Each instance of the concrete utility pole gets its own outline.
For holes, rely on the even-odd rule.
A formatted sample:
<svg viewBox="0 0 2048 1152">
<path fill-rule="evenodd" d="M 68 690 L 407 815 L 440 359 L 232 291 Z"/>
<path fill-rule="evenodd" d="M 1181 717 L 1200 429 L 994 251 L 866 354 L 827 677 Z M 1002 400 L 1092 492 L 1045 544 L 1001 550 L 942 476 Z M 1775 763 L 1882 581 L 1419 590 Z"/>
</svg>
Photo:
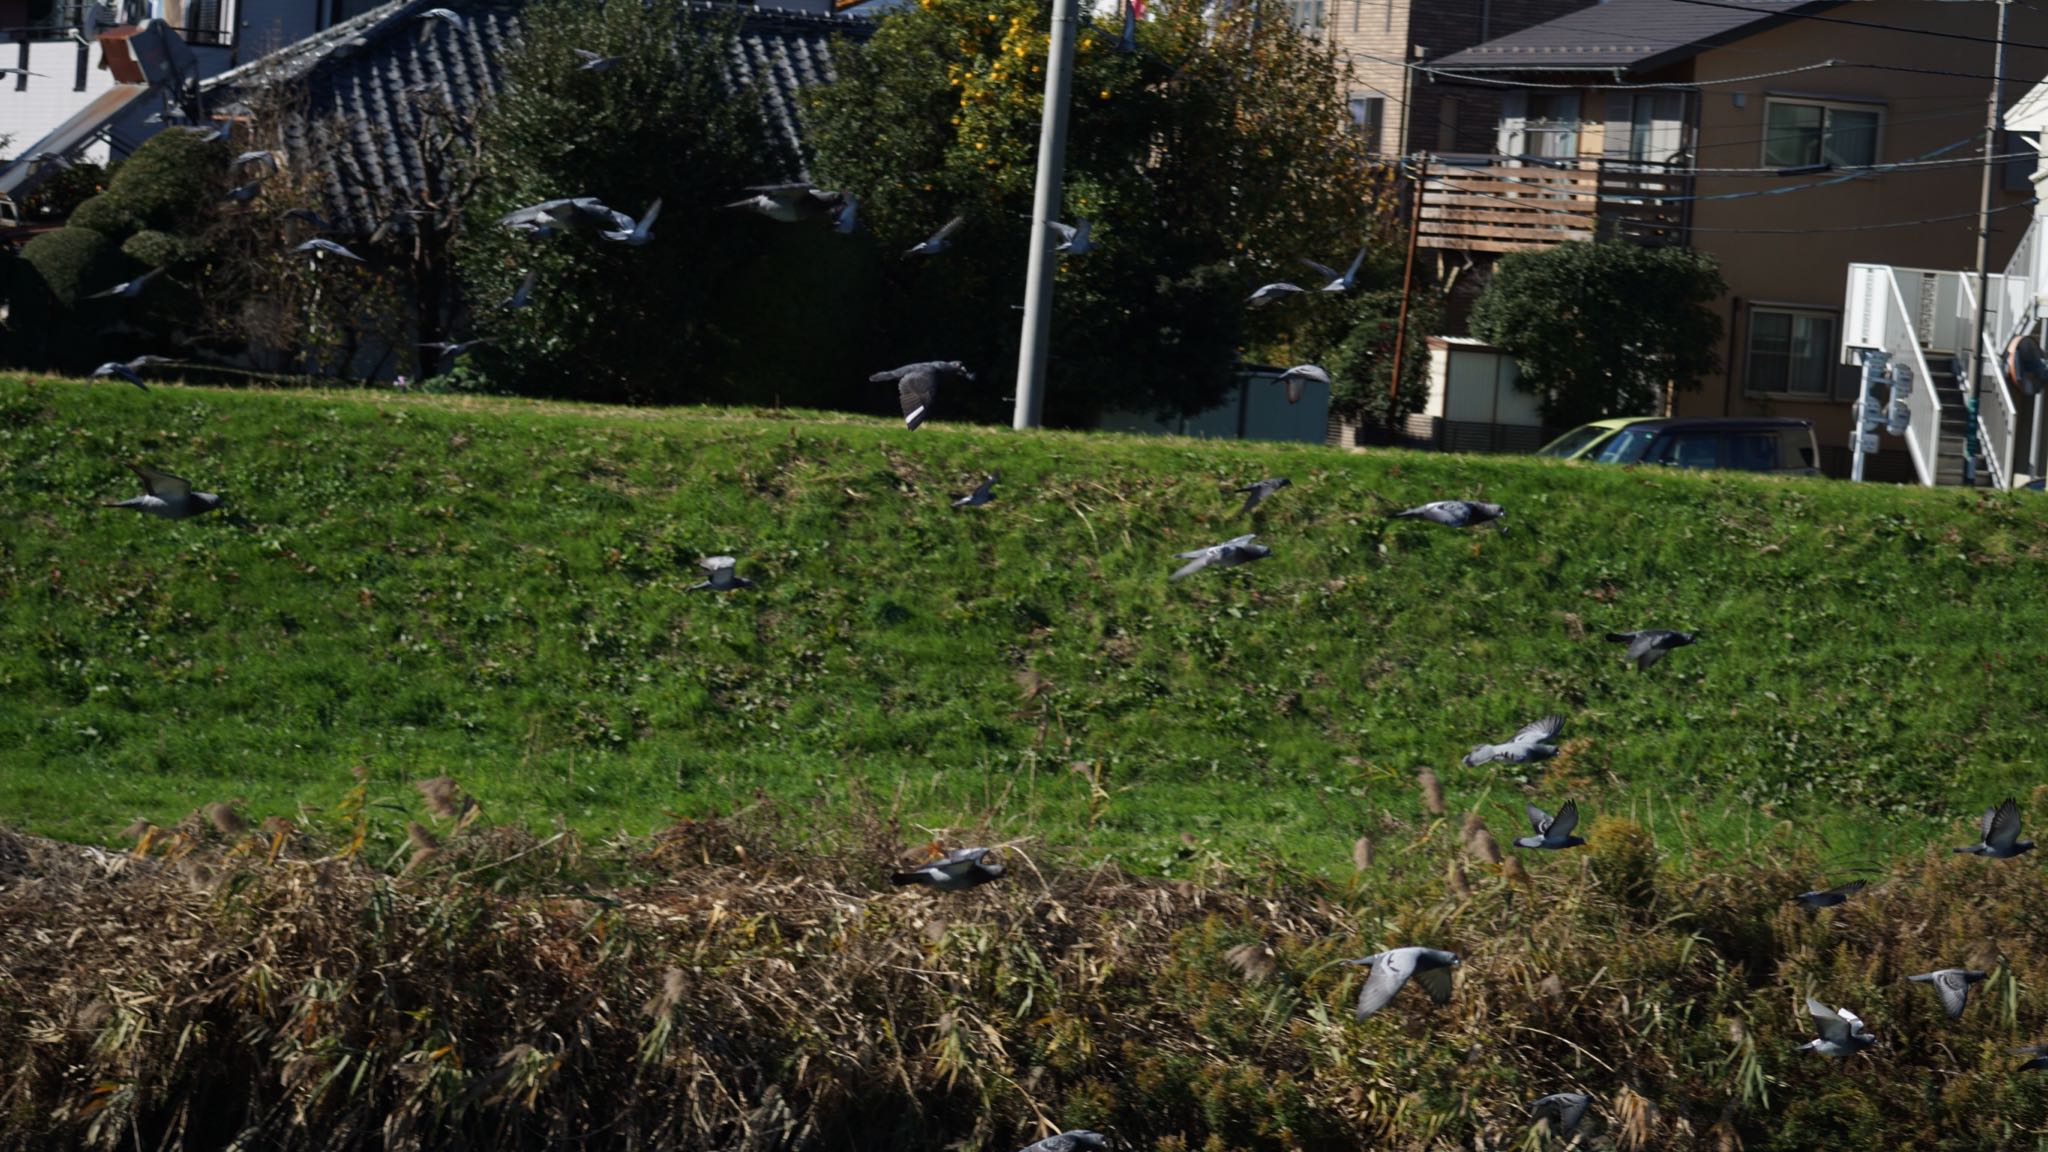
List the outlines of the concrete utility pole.
<svg viewBox="0 0 2048 1152">
<path fill-rule="evenodd" d="M 1054 0 L 1046 72 L 1046 81 L 1027 272 L 1026 294 L 1017 375 L 1013 427 L 1022 430 L 1041 425 L 1046 368 L 1049 354 L 1056 257 L 1052 250 L 1050 222 L 1061 212 L 1064 159 L 1079 0 Z"/>
<path fill-rule="evenodd" d="M 1970 378 L 1962 388 L 1969 420 L 1964 463 L 1966 485 L 1974 481 L 1974 449 L 1979 433 L 1976 420 L 1983 377 L 1985 331 L 1989 303 L 1988 288 L 1988 252 L 1991 208 L 1996 170 L 1997 137 L 2002 126 L 2002 83 L 2009 0 L 1998 0 L 1996 31 L 1991 86 L 1988 102 L 1975 253 L 1975 274 L 1977 289 L 1977 306 L 1972 329 L 1971 346 L 1963 362 L 1969 367 Z"/>
</svg>

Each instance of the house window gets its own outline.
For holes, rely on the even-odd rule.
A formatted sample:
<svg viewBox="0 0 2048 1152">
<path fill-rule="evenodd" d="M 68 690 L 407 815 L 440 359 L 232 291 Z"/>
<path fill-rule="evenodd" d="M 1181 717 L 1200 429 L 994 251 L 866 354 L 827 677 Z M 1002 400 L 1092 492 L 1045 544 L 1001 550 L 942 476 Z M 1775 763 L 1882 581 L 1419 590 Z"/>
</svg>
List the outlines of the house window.
<svg viewBox="0 0 2048 1152">
<path fill-rule="evenodd" d="M 1318 33 L 1324 24 L 1325 0 L 1289 0 L 1290 21 L 1297 30 L 1312 36 Z"/>
<path fill-rule="evenodd" d="M 1541 91 L 1529 93 L 1527 97 L 1528 118 L 1526 126 L 1527 154 L 1547 158 L 1571 158 L 1578 154 L 1579 96 L 1576 92 Z"/>
<path fill-rule="evenodd" d="M 2010 158 L 2001 161 L 2001 188 L 2010 191 L 2028 192 L 2033 188 L 2031 177 L 2037 168 L 2040 133 L 2003 132 L 2000 136 L 2001 143 L 1998 152 Z"/>
<path fill-rule="evenodd" d="M 1436 136 L 1436 148 L 1438 152 L 1448 153 L 1457 151 L 1460 105 L 1459 97 L 1454 96 L 1445 96 L 1439 102 L 1438 120 Z"/>
<path fill-rule="evenodd" d="M 1349 101 L 1349 110 L 1352 129 L 1362 137 L 1367 155 L 1377 155 L 1381 153 L 1385 98 L 1378 96 L 1352 96 Z"/>
<path fill-rule="evenodd" d="M 1826 399 L 1834 396 L 1841 373 L 1835 361 L 1837 316 L 1830 312 L 1755 307 L 1749 317 L 1746 389 L 1751 392 Z"/>
<path fill-rule="evenodd" d="M 1840 166 L 1866 166 L 1877 162 L 1881 111 L 1872 105 L 1773 99 L 1766 102 L 1765 137 L 1762 162 L 1765 167 L 1782 168 L 1821 164 Z"/>
</svg>

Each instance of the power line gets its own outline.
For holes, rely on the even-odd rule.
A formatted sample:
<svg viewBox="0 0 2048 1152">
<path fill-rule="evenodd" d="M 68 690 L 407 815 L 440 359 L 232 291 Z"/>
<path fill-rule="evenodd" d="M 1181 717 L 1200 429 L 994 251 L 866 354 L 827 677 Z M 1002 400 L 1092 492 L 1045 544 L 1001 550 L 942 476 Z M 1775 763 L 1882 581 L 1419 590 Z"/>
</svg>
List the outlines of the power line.
<svg viewBox="0 0 2048 1152">
<path fill-rule="evenodd" d="M 1594 84 L 1537 83 L 1451 71 L 1431 65 L 1400 61 L 1364 53 L 1355 54 L 1379 63 L 1415 70 L 1435 77 L 1461 82 L 1496 85 L 1521 89 L 1597 90 L 1608 91 L 1655 90 L 1696 90 L 1707 87 L 1742 83 L 1802 73 L 1837 66 L 1843 62 L 1833 59 L 1744 76 L 1723 78 L 1710 81 Z M 1601 71 L 1623 71 L 1623 65 Z M 1544 70 L 1538 67 L 1531 71 Z"/>
<path fill-rule="evenodd" d="M 1840 17 L 1792 12 L 1771 13 L 1764 10 L 1765 15 L 1782 15 L 1809 21 L 1898 32 L 1919 36 L 1942 38 L 1995 45 L 2002 43 L 2009 47 L 2040 49 L 2048 49 L 2048 44 L 2035 43 L 1964 33 L 1929 30 Z M 1753 6 L 1730 3 L 1720 0 L 1678 0 L 1678 2 L 1704 7 L 1756 13 L 1761 11 Z"/>
</svg>

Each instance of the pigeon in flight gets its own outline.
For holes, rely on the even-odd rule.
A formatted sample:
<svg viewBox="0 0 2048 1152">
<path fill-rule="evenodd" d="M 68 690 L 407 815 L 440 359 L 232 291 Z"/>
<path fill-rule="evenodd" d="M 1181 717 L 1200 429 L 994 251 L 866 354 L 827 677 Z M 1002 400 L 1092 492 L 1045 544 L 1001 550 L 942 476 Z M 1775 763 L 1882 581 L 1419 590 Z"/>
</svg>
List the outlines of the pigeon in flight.
<svg viewBox="0 0 2048 1152">
<path fill-rule="evenodd" d="M 520 282 L 511 295 L 499 303 L 498 309 L 516 311 L 529 307 L 531 294 L 536 280 L 536 270 L 528 269 L 524 273 Z"/>
<path fill-rule="evenodd" d="M 609 71 L 622 61 L 622 57 L 610 57 L 582 48 L 572 48 L 572 52 L 584 62 L 579 65 L 578 71 L 598 73 Z"/>
<path fill-rule="evenodd" d="M 1355 1018 L 1363 1020 L 1380 1010 L 1413 978 L 1417 979 L 1434 1002 L 1441 1004 L 1449 1001 L 1453 985 L 1451 969 L 1461 964 L 1461 958 L 1452 952 L 1411 945 L 1358 959 L 1342 960 L 1344 964 L 1371 968 L 1356 1004 Z"/>
<path fill-rule="evenodd" d="M 633 221 L 603 204 L 597 197 L 584 196 L 549 200 L 513 210 L 499 219 L 499 225 L 512 231 L 524 233 L 536 239 L 544 239 L 585 226 L 616 229 L 631 229 Z"/>
<path fill-rule="evenodd" d="M 1860 892 L 1867 886 L 1867 882 L 1862 880 L 1854 880 L 1830 889 L 1805 892 L 1790 898 L 1809 912 L 1816 912 L 1820 909 L 1837 906 L 1844 903 L 1852 896 Z"/>
<path fill-rule="evenodd" d="M 1584 839 L 1570 834 L 1575 828 L 1579 818 L 1575 800 L 1568 800 L 1559 810 L 1555 817 L 1532 804 L 1526 806 L 1526 813 L 1536 835 L 1518 838 L 1513 842 L 1518 848 L 1560 850 L 1585 844 Z"/>
<path fill-rule="evenodd" d="M 1274 380 L 1284 387 L 1287 402 L 1291 404 L 1299 402 L 1304 395 L 1306 383 L 1312 382 L 1332 386 L 1332 379 L 1324 368 L 1312 364 L 1292 366 Z"/>
<path fill-rule="evenodd" d="M 335 224 L 312 210 L 305 208 L 292 208 L 280 214 L 280 219 L 296 219 L 308 224 L 314 231 L 333 231 Z"/>
<path fill-rule="evenodd" d="M 952 507 L 972 507 L 985 505 L 993 500 L 993 487 L 1001 479 L 1001 472 L 998 470 L 985 476 L 984 480 L 973 492 L 952 501 Z"/>
<path fill-rule="evenodd" d="M 1137 0 L 1123 0 L 1123 22 L 1120 36 L 1114 50 L 1126 55 L 1135 54 L 1139 49 L 1137 42 Z"/>
<path fill-rule="evenodd" d="M 1328 278 L 1321 291 L 1327 293 L 1340 293 L 1347 292 L 1353 287 L 1369 247 L 1366 245 L 1361 247 L 1346 271 L 1340 273 L 1328 266 L 1307 258 L 1302 258 L 1300 262 Z"/>
<path fill-rule="evenodd" d="M 1270 477 L 1243 487 L 1232 489 L 1233 493 L 1247 495 L 1240 511 L 1240 515 L 1251 513 L 1258 505 L 1281 489 L 1291 485 L 1291 479 L 1284 477 Z"/>
<path fill-rule="evenodd" d="M 1468 767 L 1476 767 L 1487 762 L 1523 763 L 1546 760 L 1556 755 L 1558 749 L 1553 742 L 1564 724 L 1563 717 L 1556 715 L 1547 715 L 1519 729 L 1504 743 L 1476 745 L 1464 758 L 1463 763 Z"/>
<path fill-rule="evenodd" d="M 1506 533 L 1504 506 L 1497 504 L 1460 500 L 1446 500 L 1433 502 L 1394 513 L 1393 519 L 1425 519 L 1454 528 L 1463 528 L 1493 522 L 1502 533 Z"/>
<path fill-rule="evenodd" d="M 1003 864 L 992 859 L 992 850 L 984 847 L 966 847 L 954 851 L 938 860 L 913 870 L 892 873 L 892 884 L 899 886 L 921 884 L 943 891 L 961 891 L 1001 878 L 1005 871 Z"/>
<path fill-rule="evenodd" d="M 1957 968 L 1948 968 L 1909 976 L 1909 981 L 1932 984 L 1940 998 L 1947 1015 L 1952 1019 L 1960 1018 L 1965 1008 L 1970 985 L 1987 979 L 1989 974 L 1983 971 Z"/>
<path fill-rule="evenodd" d="M 0 67 L 0 75 L 10 75 L 28 77 L 44 78 L 44 74 L 36 73 L 20 67 Z"/>
<path fill-rule="evenodd" d="M 1548 1117 L 1553 1123 L 1553 1131 L 1560 1135 L 1568 1134 L 1576 1129 L 1590 1106 L 1591 1098 L 1586 1093 L 1564 1092 L 1544 1096 L 1532 1101 L 1528 1106 L 1533 1119 L 1540 1120 Z"/>
<path fill-rule="evenodd" d="M 1269 557 L 1273 553 L 1269 547 L 1253 543 L 1256 534 L 1245 534 L 1222 543 L 1194 550 L 1176 553 L 1175 557 L 1190 560 L 1168 578 L 1175 582 L 1208 567 L 1233 567 Z"/>
<path fill-rule="evenodd" d="M 237 170 L 251 163 L 260 163 L 265 165 L 270 173 L 277 173 L 282 168 L 275 152 L 268 150 L 249 150 L 241 153 L 232 160 L 231 166 Z"/>
<path fill-rule="evenodd" d="M 128 508 L 166 519 L 179 520 L 200 515 L 218 508 L 223 501 L 219 494 L 193 491 L 190 482 L 181 477 L 131 464 L 130 468 L 142 479 L 145 494 L 122 501 L 107 503 L 105 507 Z"/>
<path fill-rule="evenodd" d="M 130 280 L 118 284 L 111 288 L 90 294 L 87 299 L 114 298 L 133 298 L 139 295 L 152 279 L 161 274 L 163 268 L 153 268 Z"/>
<path fill-rule="evenodd" d="M 655 198 L 638 221 L 626 217 L 618 229 L 603 230 L 600 234 L 605 240 L 625 243 L 631 246 L 643 246 L 653 238 L 651 228 L 661 211 L 662 203 L 661 198 Z"/>
<path fill-rule="evenodd" d="M 1079 1152 L 1083 1149 L 1106 1149 L 1108 1142 L 1102 1134 L 1089 1130 L 1072 1130 L 1047 1137 L 1023 1148 L 1018 1152 Z"/>
<path fill-rule="evenodd" d="M 235 203 L 249 203 L 260 194 L 262 185 L 260 179 L 243 184 L 232 188 L 223 195 L 223 199 Z"/>
<path fill-rule="evenodd" d="M 952 237 L 964 223 L 964 217 L 955 216 L 944 224 L 934 233 L 905 252 L 906 257 L 923 255 L 928 256 L 944 252 L 952 247 Z"/>
<path fill-rule="evenodd" d="M 753 586 L 753 581 L 735 574 L 736 561 L 734 557 L 721 555 L 703 558 L 699 565 L 707 574 L 707 580 L 689 586 L 685 591 L 711 590 L 724 591 Z"/>
<path fill-rule="evenodd" d="M 419 347 L 433 351 L 441 356 L 449 358 L 459 357 L 476 346 L 488 342 L 488 338 L 477 338 L 464 341 L 441 341 L 420 343 Z"/>
<path fill-rule="evenodd" d="M 2024 1071 L 2048 1068 L 2048 1044 L 2015 1046 L 2010 1050 L 2015 1054 L 2028 1054 L 2033 1057 L 2018 1067 L 2015 1071 Z"/>
<path fill-rule="evenodd" d="M 144 391 L 148 389 L 141 375 L 142 369 L 161 363 L 169 362 L 167 358 L 153 355 L 143 355 L 126 362 L 108 362 L 100 365 L 91 372 L 91 378 L 116 378 L 130 383 Z"/>
<path fill-rule="evenodd" d="M 753 211 L 782 223 L 795 223 L 812 219 L 832 219 L 837 223 L 841 213 L 850 216 L 853 210 L 853 197 L 847 194 L 819 189 L 805 181 L 772 185 L 752 186 L 745 189 L 755 195 L 726 204 L 725 208 L 741 208 Z M 849 224 L 842 231 L 851 231 Z"/>
<path fill-rule="evenodd" d="M 1092 250 L 1094 246 L 1090 239 L 1090 219 L 1081 216 L 1073 226 L 1057 220 L 1047 220 L 1048 228 L 1056 234 L 1058 239 L 1054 249 L 1055 253 L 1067 255 L 1082 255 Z M 1036 219 L 1028 214 L 1022 214 L 1024 219 Z"/>
<path fill-rule="evenodd" d="M 2021 829 L 2021 818 L 2015 799 L 2009 797 L 1997 806 L 1986 810 L 1982 818 L 1980 844 L 1954 849 L 1959 853 L 1973 854 L 1995 858 L 2010 858 L 2035 848 L 2034 841 L 2018 839 Z"/>
<path fill-rule="evenodd" d="M 1303 288 L 1288 282 L 1276 282 L 1261 286 L 1246 300 L 1251 307 L 1261 307 L 1284 295 L 1304 292 Z"/>
<path fill-rule="evenodd" d="M 1605 633 L 1608 641 L 1629 644 L 1624 659 L 1635 662 L 1638 671 L 1643 671 L 1656 664 L 1671 650 L 1692 644 L 1697 638 L 1697 632 L 1685 632 L 1662 629 L 1647 629 L 1638 631 Z"/>
<path fill-rule="evenodd" d="M 431 39 L 436 21 L 445 22 L 459 32 L 465 27 L 465 21 L 461 15 L 445 7 L 429 8 L 414 18 L 421 23 L 419 37 L 420 43 L 425 43 Z"/>
<path fill-rule="evenodd" d="M 362 258 L 340 243 L 324 238 L 314 238 L 295 246 L 292 250 L 296 252 L 304 252 L 312 254 L 316 260 L 331 256 L 359 263 L 365 263 Z"/>
<path fill-rule="evenodd" d="M 939 383 L 955 375 L 971 382 L 976 377 L 959 361 L 934 361 L 915 363 L 870 376 L 870 383 L 897 382 L 899 399 L 907 430 L 916 430 L 928 416 L 930 407 L 937 398 Z"/>
<path fill-rule="evenodd" d="M 1863 1023 L 1855 1014 L 1846 1009 L 1831 1008 L 1810 997 L 1806 1001 L 1807 1012 L 1815 1019 L 1818 1032 L 1817 1038 L 1801 1046 L 1796 1050 L 1813 1050 L 1825 1055 L 1840 1057 L 1844 1059 L 1874 1044 L 1877 1038 L 1865 1031 Z"/>
</svg>

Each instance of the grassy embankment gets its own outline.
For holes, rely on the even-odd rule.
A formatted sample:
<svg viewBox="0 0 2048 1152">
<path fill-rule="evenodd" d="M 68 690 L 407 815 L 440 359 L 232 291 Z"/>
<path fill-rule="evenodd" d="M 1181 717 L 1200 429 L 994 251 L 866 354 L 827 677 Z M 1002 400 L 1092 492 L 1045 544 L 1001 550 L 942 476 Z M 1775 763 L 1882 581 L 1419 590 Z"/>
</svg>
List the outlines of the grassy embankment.
<svg viewBox="0 0 2048 1152">
<path fill-rule="evenodd" d="M 1533 796 L 1630 814 L 1672 844 L 1753 844 L 1783 818 L 1848 866 L 1895 845 L 1959 836 L 1990 799 L 2032 786 L 2048 743 L 2048 504 L 2033 497 L 1593 469 L 1523 459 L 1341 454 L 1319 448 L 1053 435 L 744 412 L 618 412 L 495 400 L 0 383 L 0 684 L 0 816 L 16 828 L 87 840 L 226 800 L 254 818 L 334 803 L 359 765 L 396 795 L 414 778 L 457 775 L 497 818 L 629 833 L 774 796 L 843 811 L 872 803 L 928 828 L 971 827 L 1172 875 L 1196 855 L 1342 872 L 1354 837 L 1386 811 L 1411 809 L 1415 771 L 1432 766 L 1459 804 L 1512 828 L 1525 790 L 1511 771 L 1460 767 L 1460 754 L 1549 710 L 1567 715 L 1568 754 L 1533 773 Z M 1255 524 L 1276 558 L 1170 585 L 1171 553 L 1249 530 L 1218 483 L 1292 475 Z M 237 515 L 172 524 L 94 506 L 136 490 L 123 461 L 148 462 L 227 494 Z M 1480 493 L 1512 508 L 1507 537 L 1385 521 L 1388 506 Z M 1597 633 L 1642 624 L 1701 629 L 1705 642 L 1638 676 Z M 734 553 L 758 586 L 736 596 L 684 595 L 701 554 Z M 993 506 L 955 511 L 946 501 L 993 467 L 1005 473 Z"/>
<path fill-rule="evenodd" d="M 2005 1044 L 2048 1038 L 2048 890 L 2035 863 L 1950 856 L 1987 799 L 2014 790 L 2041 816 L 2044 515 L 2033 498 L 1607 471 L 1535 463 L 1009 433 L 758 414 L 600 412 L 496 401 L 0 384 L 0 473 L 11 517 L 0 537 L 0 823 L 101 840 L 138 813 L 166 826 L 104 863 L 0 834 L 0 1147 L 445 1147 L 1016 1148 L 1046 1124 L 1110 1129 L 1127 1149 L 1540 1147 L 1520 1102 L 1563 1087 L 1594 1091 L 1593 1147 L 2023 1149 L 2048 1134 L 2048 1080 L 2015 1075 Z M 1531 796 L 1581 798 L 1588 848 L 1497 864 L 1526 788 L 1510 770 L 1459 766 L 1464 747 L 1554 708 L 1572 717 L 1568 753 L 1531 774 Z M 935 827 L 1014 844 L 1010 880 L 957 899 L 890 890 L 881 877 Z M 1348 1019 L 1358 975 L 1334 959 L 1416 941 L 1466 956 L 1453 1003 L 1436 1009 L 1412 990 L 1366 1024 Z M 1217 481 L 1293 475 L 1259 525 L 1279 555 L 1247 572 L 1166 584 L 1170 554 L 1238 531 Z M 245 520 L 167 524 L 92 507 L 130 491 L 116 460 L 139 458 L 229 493 Z M 1509 537 L 1386 524 L 1387 504 L 1482 493 L 1514 508 Z M 1843 1068 L 1802 1052 L 1804 994 L 1857 1009 L 1886 1044 Z M 1648 622 L 1702 628 L 1706 641 L 1640 677 L 1589 632 Z M 1993 972 L 1955 1024 L 1905 974 L 1953 963 Z M 732 597 L 684 596 L 697 554 L 732 550 L 760 585 Z M 1808 919 L 1785 895 L 1860 871 L 1878 883 L 1845 908 Z M 954 513 L 943 501 L 988 466 L 1005 470 L 998 504 Z M 596 836 L 739 807 L 744 817 L 599 844 Z M 445 771 L 482 798 L 477 809 L 411 787 Z M 1440 774 L 1450 812 L 1425 812 L 1413 772 Z"/>
</svg>

